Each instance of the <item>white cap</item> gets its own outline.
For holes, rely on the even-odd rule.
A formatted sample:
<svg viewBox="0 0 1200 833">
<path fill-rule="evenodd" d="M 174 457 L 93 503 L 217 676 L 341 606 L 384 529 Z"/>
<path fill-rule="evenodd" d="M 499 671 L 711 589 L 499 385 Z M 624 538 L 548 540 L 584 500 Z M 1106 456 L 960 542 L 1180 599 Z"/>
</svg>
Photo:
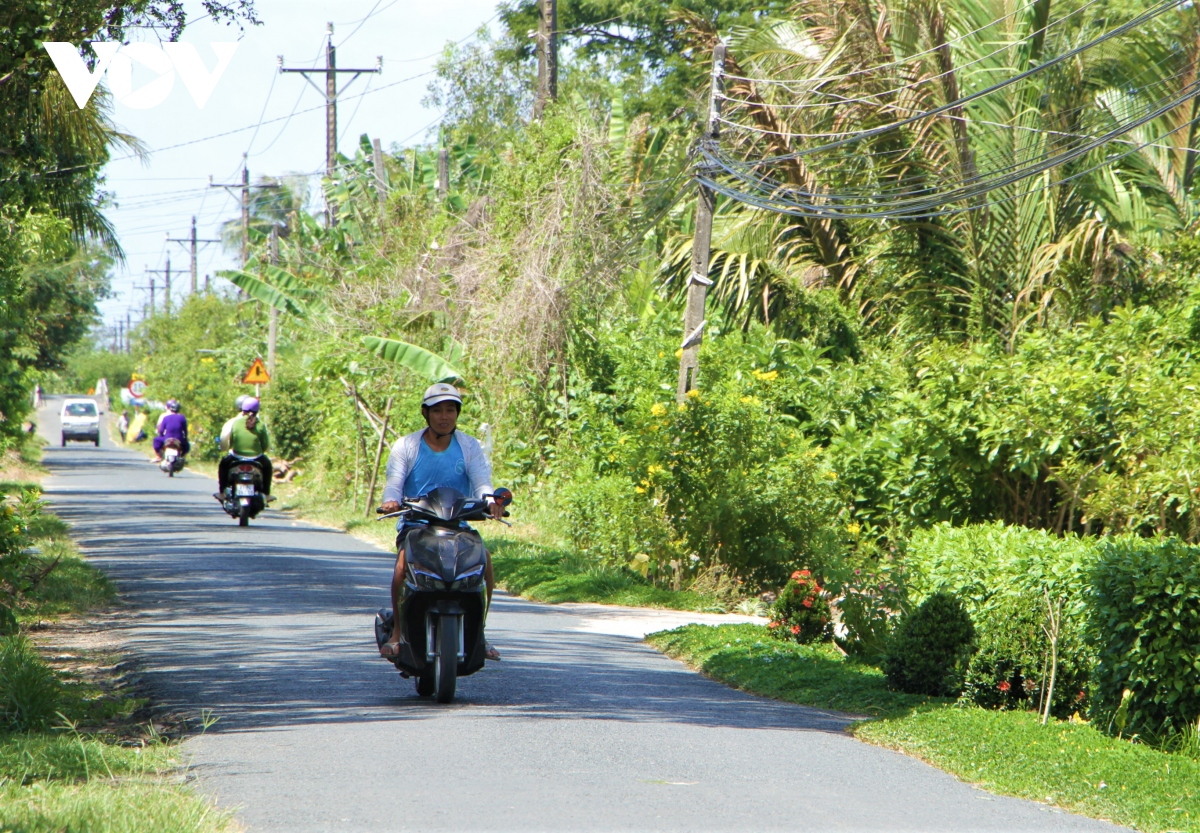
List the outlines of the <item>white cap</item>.
<svg viewBox="0 0 1200 833">
<path fill-rule="evenodd" d="M 430 407 L 444 401 L 453 401 L 458 403 L 461 408 L 462 400 L 458 390 L 454 386 L 444 383 L 438 383 L 429 387 L 425 392 L 422 401 L 422 407 Z"/>
</svg>

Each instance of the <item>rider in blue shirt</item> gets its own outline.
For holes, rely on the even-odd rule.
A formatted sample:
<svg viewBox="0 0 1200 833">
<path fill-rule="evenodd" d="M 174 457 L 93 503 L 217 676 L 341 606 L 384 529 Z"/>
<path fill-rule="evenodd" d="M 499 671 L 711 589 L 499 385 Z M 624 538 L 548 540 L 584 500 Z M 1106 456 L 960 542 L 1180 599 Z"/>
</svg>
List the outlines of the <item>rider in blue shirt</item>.
<svg viewBox="0 0 1200 833">
<path fill-rule="evenodd" d="M 489 497 L 494 491 L 491 482 L 491 467 L 478 440 L 456 429 L 462 402 L 459 392 L 450 384 L 435 384 L 426 390 L 420 407 L 428 427 L 398 439 L 389 456 L 381 510 L 385 513 L 399 512 L 403 498 L 418 498 L 439 487 L 450 487 L 467 496 L 488 500 L 493 518 L 503 517 L 504 507 Z M 404 543 L 409 523 L 402 521 L 397 524 L 397 558 L 391 586 L 393 610 L 398 611 L 406 570 Z M 383 643 L 380 649 L 383 656 L 394 657 L 399 650 L 400 627 L 393 629 L 392 641 Z M 485 568 L 485 579 L 489 608 L 494 588 L 494 576 L 489 554 Z M 486 656 L 494 661 L 500 658 L 499 652 L 489 644 Z"/>
</svg>

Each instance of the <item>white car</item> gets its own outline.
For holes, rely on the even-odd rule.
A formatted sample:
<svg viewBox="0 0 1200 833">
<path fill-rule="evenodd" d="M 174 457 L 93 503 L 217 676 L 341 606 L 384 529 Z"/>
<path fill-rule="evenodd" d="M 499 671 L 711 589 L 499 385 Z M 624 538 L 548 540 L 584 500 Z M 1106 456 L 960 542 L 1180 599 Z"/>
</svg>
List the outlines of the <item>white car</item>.
<svg viewBox="0 0 1200 833">
<path fill-rule="evenodd" d="M 69 398 L 64 401 L 60 414 L 62 437 L 62 446 L 66 446 L 68 441 L 92 441 L 98 447 L 100 443 L 99 411 L 93 399 Z"/>
</svg>

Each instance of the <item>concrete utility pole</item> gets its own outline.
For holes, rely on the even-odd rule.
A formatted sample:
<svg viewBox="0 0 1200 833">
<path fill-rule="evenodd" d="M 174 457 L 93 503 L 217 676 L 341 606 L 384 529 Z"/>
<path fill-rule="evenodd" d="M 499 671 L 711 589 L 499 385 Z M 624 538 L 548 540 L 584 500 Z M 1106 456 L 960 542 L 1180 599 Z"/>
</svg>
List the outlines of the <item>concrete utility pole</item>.
<svg viewBox="0 0 1200 833">
<path fill-rule="evenodd" d="M 275 375 L 276 349 L 278 331 L 279 311 L 276 307 L 272 306 L 269 311 L 269 324 L 267 370 L 268 375 L 273 379 Z M 274 266 L 278 263 L 278 227 L 272 226 L 269 242 L 269 263 Z"/>
<path fill-rule="evenodd" d="M 209 187 L 232 189 L 241 189 L 240 197 L 242 212 L 241 268 L 244 269 L 248 261 L 249 255 L 250 198 L 250 179 L 246 162 L 246 154 L 243 154 L 243 165 L 241 183 L 213 183 L 210 175 Z M 235 193 L 231 190 L 231 194 Z"/>
<path fill-rule="evenodd" d="M 700 183 L 698 189 L 692 259 L 684 321 L 684 335 L 676 400 L 680 403 L 686 402 L 687 393 L 698 386 L 698 354 L 705 324 L 706 289 L 713 283 L 708 276 L 709 271 L 712 223 L 715 199 L 713 190 Z M 720 94 L 722 90 L 726 50 L 725 44 L 719 41 L 714 48 L 708 119 L 701 142 L 715 144 L 719 139 Z"/>
<path fill-rule="evenodd" d="M 220 243 L 220 239 L 201 239 L 197 237 L 197 229 L 196 218 L 192 216 L 190 236 L 186 238 L 177 238 L 167 237 L 168 242 L 178 242 L 190 250 L 190 289 L 192 294 L 196 294 L 198 290 L 198 244 Z"/>
<path fill-rule="evenodd" d="M 558 89 L 558 45 L 557 0 L 538 0 L 537 56 L 538 60 L 537 93 L 534 106 L 534 118 L 540 118 L 548 102 L 556 100 Z"/>
<path fill-rule="evenodd" d="M 125 324 L 125 353 L 131 353 L 131 312 L 127 309 Z"/>
<path fill-rule="evenodd" d="M 171 287 L 171 266 L 169 252 L 166 257 L 166 266 L 164 270 L 146 269 L 146 273 L 164 275 L 165 303 L 165 311 L 168 316 L 171 314 L 171 301 L 170 297 Z M 153 290 L 154 282 L 152 278 L 151 282 L 152 290 L 152 308 L 153 306 Z"/>
<path fill-rule="evenodd" d="M 336 68 L 336 49 L 332 42 L 333 22 L 327 23 L 326 51 L 326 64 L 324 68 L 287 68 L 283 66 L 283 55 L 278 56 L 279 71 L 283 73 L 300 73 L 326 100 L 326 177 L 332 179 L 336 167 L 337 147 L 337 73 L 347 73 L 353 75 L 342 90 L 343 94 L 362 73 L 382 73 L 382 56 L 377 56 L 375 67 L 362 69 L 357 68 L 341 69 Z M 309 76 L 309 74 L 325 74 L 325 87 L 323 91 Z M 327 222 L 331 226 L 337 223 L 333 207 L 327 207 Z"/>
<path fill-rule="evenodd" d="M 439 198 L 444 199 L 448 196 L 449 188 L 449 154 L 447 148 L 441 147 L 438 153 L 437 169 L 438 183 L 437 188 Z"/>
<path fill-rule="evenodd" d="M 376 181 L 376 188 L 381 210 L 386 209 L 387 195 L 387 189 L 381 142 L 379 138 L 374 138 L 372 142 L 374 173 Z"/>
</svg>

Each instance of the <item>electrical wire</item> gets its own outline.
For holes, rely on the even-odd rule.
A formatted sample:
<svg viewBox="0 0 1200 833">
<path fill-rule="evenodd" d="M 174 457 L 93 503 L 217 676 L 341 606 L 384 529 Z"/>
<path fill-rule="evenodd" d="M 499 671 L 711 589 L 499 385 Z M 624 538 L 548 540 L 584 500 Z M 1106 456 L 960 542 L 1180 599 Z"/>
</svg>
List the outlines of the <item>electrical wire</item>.
<svg viewBox="0 0 1200 833">
<path fill-rule="evenodd" d="M 1125 112 L 1130 124 L 1121 128 L 1115 113 L 1102 110 L 1092 114 L 1094 118 L 1110 117 L 1105 124 L 1096 126 L 1105 130 L 1108 141 L 1117 141 L 1122 133 L 1133 129 L 1140 123 L 1144 123 L 1148 113 L 1168 111 L 1182 99 L 1186 101 L 1188 94 L 1175 91 L 1172 97 L 1159 98 L 1146 104 L 1143 109 Z M 977 176 L 973 181 L 983 181 L 986 177 L 1007 172 L 1028 164 L 1030 160 L 1023 157 L 1022 151 L 1029 156 L 1039 152 L 1039 143 L 1030 143 L 1023 148 L 1019 147 L 1009 151 L 1000 151 L 1002 161 L 1007 160 L 1009 164 L 991 171 L 985 176 Z M 849 161 L 860 166 L 873 164 L 890 154 L 911 155 L 914 149 L 907 145 L 894 151 L 875 152 L 871 154 L 857 152 L 851 157 L 837 157 L 843 166 Z M 881 202 L 892 193 L 898 192 L 911 195 L 911 188 L 894 189 L 890 191 L 882 190 L 873 182 L 860 192 L 853 189 L 843 189 L 835 199 L 841 199 L 852 194 L 869 194 L 871 200 L 876 203 Z M 731 166 L 749 169 L 762 167 L 775 161 L 791 157 L 770 157 L 747 163 L 725 156 Z M 1019 125 L 1014 126 L 988 121 L 990 125 L 1002 128 L 1020 129 L 1043 136 L 1049 135 L 1050 131 Z M 1058 136 L 1081 141 L 1093 141 L 1097 139 L 1096 135 L 1052 131 Z M 1169 86 L 1172 81 L 1190 77 L 1189 69 L 1185 68 L 1174 75 L 1161 79 L 1159 83 Z M 927 185 L 929 180 L 928 172 L 917 170 L 907 181 Z M 960 116 L 946 116 L 947 121 L 962 121 L 969 126 L 980 121 Z M 887 180 L 895 185 L 907 185 L 906 178 Z M 993 157 L 985 156 L 974 161 L 985 163 Z M 987 169 L 987 164 L 978 164 L 977 170 Z M 1084 123 L 1081 127 L 1086 129 L 1088 125 Z M 1149 119 L 1158 117 L 1150 114 Z M 1062 145 L 1069 148 L 1069 142 Z M 1114 131 L 1113 124 L 1118 126 Z"/>
<path fill-rule="evenodd" d="M 1118 36 L 1128 32 L 1181 4 L 1181 0 L 1159 0 L 1157 4 L 1133 19 L 1110 30 L 1086 43 L 1059 54 L 1036 66 L 977 91 L 919 114 L 879 127 L 848 133 L 828 134 L 838 138 L 790 155 L 798 157 L 834 149 L 903 128 L 922 120 L 960 109 L 970 103 L 1007 88 L 1023 80 L 1069 60 Z"/>
</svg>

